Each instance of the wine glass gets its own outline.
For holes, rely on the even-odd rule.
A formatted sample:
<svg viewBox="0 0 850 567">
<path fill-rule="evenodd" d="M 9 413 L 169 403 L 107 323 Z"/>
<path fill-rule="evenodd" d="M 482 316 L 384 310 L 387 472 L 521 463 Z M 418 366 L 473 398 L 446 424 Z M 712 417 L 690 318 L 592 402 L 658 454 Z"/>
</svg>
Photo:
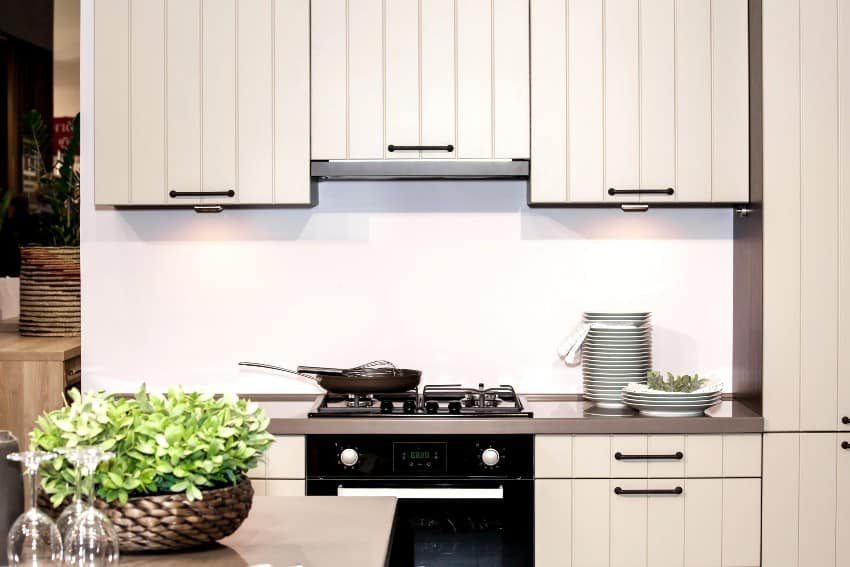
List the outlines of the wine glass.
<svg viewBox="0 0 850 567">
<path fill-rule="evenodd" d="M 7 558 L 11 567 L 28 565 L 34 567 L 59 566 L 62 560 L 63 550 L 61 535 L 54 521 L 37 507 L 38 483 L 38 473 L 40 465 L 44 462 L 55 458 L 55 453 L 40 451 L 10 453 L 7 457 L 10 460 L 22 463 L 29 483 L 29 509 L 19 516 L 9 531 Z"/>
<path fill-rule="evenodd" d="M 74 494 L 71 502 L 62 512 L 56 521 L 57 526 L 63 539 L 69 528 L 83 512 L 87 508 L 82 496 L 81 462 L 85 451 L 90 449 L 82 446 L 76 448 L 61 448 L 55 449 L 56 453 L 63 456 L 67 462 L 71 463 L 74 467 L 75 484 L 74 485 Z"/>
<path fill-rule="evenodd" d="M 114 527 L 107 517 L 95 508 L 95 471 L 99 463 L 111 459 L 114 455 L 96 448 L 85 448 L 75 455 L 76 465 L 80 471 L 81 478 L 87 481 L 88 501 L 81 512 L 75 515 L 73 520 L 63 534 L 65 544 L 63 562 L 64 566 L 89 567 L 104 567 L 118 564 L 119 558 L 118 538 Z"/>
</svg>

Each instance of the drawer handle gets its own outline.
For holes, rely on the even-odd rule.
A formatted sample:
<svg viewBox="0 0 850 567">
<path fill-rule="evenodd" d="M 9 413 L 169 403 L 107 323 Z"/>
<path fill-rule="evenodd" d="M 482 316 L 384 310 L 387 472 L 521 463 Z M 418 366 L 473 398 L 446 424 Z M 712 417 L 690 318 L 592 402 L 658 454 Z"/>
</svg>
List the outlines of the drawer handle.
<svg viewBox="0 0 850 567">
<path fill-rule="evenodd" d="M 643 194 L 650 195 L 654 194 L 661 195 L 668 195 L 672 196 L 674 193 L 674 188 L 669 188 L 653 189 L 621 189 L 609 188 L 607 193 L 611 196 L 620 195 L 638 195 Z"/>
<path fill-rule="evenodd" d="M 850 425 L 850 417 L 846 416 L 843 416 L 841 420 L 842 424 L 848 425 L 849 423 Z"/>
<path fill-rule="evenodd" d="M 186 197 L 235 197 L 235 191 L 231 189 L 232 190 L 212 191 L 177 191 L 171 190 L 168 195 L 173 198 Z"/>
<path fill-rule="evenodd" d="M 413 145 L 409 146 L 397 145 L 390 144 L 387 148 L 389 152 L 402 151 L 439 151 L 454 152 L 454 146 L 450 144 L 445 146 Z"/>
<path fill-rule="evenodd" d="M 632 490 L 628 489 L 624 489 L 618 486 L 614 488 L 614 493 L 618 495 L 680 495 L 683 493 L 683 489 L 680 485 L 672 489 L 638 489 Z"/>
<path fill-rule="evenodd" d="M 615 460 L 680 460 L 684 457 L 683 452 L 679 451 L 672 454 L 654 454 L 638 455 L 624 454 L 620 452 L 616 452 L 614 456 Z"/>
<path fill-rule="evenodd" d="M 846 450 L 850 450 L 850 442 L 844 441 L 841 443 L 841 447 Z"/>
</svg>

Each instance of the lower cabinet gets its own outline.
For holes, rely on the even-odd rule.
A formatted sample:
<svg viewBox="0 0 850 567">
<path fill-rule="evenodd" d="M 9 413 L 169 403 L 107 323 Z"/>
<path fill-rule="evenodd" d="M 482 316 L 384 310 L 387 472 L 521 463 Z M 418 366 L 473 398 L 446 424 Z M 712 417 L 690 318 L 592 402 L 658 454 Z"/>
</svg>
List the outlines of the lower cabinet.
<svg viewBox="0 0 850 567">
<path fill-rule="evenodd" d="M 759 565 L 761 482 L 759 478 L 690 478 L 686 479 L 539 479 L 535 481 L 535 546 L 537 567 L 636 567 L 725 566 L 746 567 Z"/>
<path fill-rule="evenodd" d="M 272 479 L 268 480 L 260 479 L 252 479 L 251 482 L 256 496 L 305 496 L 305 481 L 292 479 L 288 480 L 278 480 Z"/>
<path fill-rule="evenodd" d="M 261 462 L 246 475 L 250 478 L 256 495 L 261 496 L 303 496 L 305 492 L 305 438 L 301 436 L 275 436 L 275 440 Z"/>
</svg>

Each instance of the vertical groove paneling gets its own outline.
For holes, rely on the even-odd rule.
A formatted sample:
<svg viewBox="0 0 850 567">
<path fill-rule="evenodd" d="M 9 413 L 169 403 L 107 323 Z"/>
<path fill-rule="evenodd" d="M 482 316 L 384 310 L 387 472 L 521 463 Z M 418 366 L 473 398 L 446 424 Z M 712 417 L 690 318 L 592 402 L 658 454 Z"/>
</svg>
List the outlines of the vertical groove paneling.
<svg viewBox="0 0 850 567">
<path fill-rule="evenodd" d="M 534 535 L 535 567 L 570 567 L 572 563 L 570 554 L 572 527 L 572 480 L 536 480 L 534 486 L 535 524 Z"/>
<path fill-rule="evenodd" d="M 799 435 L 799 463 L 800 468 L 799 485 L 799 566 L 836 567 L 836 535 L 837 463 L 836 458 L 837 436 L 833 433 L 820 434 L 808 433 Z"/>
<path fill-rule="evenodd" d="M 568 199 L 567 172 L 567 129 L 567 43 L 567 4 L 562 0 L 531 0 L 530 17 L 531 38 L 531 159 L 530 200 L 535 203 L 550 203 L 563 202 Z M 595 5 L 597 0 L 588 0 Z"/>
<path fill-rule="evenodd" d="M 237 3 L 237 42 L 237 59 L 238 148 L 238 189 L 237 196 L 240 203 L 274 203 L 274 52 L 272 0 L 242 0 Z M 281 64 L 286 65 L 288 60 L 284 59 Z"/>
<path fill-rule="evenodd" d="M 684 505 L 684 515 L 682 527 L 683 535 L 682 566 L 687 567 L 716 567 L 722 564 L 722 506 L 718 506 L 718 502 L 722 503 L 722 479 L 712 478 L 708 479 L 685 479 L 683 497 Z"/>
<path fill-rule="evenodd" d="M 799 428 L 800 370 L 801 342 L 800 283 L 801 228 L 800 223 L 800 115 L 801 111 L 800 90 L 799 0 L 771 0 L 764 3 L 763 25 L 764 61 L 763 71 L 764 131 L 764 373 L 763 408 L 766 430 L 794 430 Z"/>
<path fill-rule="evenodd" d="M 386 96 L 385 118 L 386 122 L 386 144 L 399 145 L 418 145 L 420 138 L 419 126 L 420 122 L 419 37 L 419 0 L 389 0 L 384 3 L 385 13 L 385 54 L 386 70 L 385 74 Z M 411 151 L 399 151 L 391 153 L 386 151 L 385 157 L 393 159 L 411 159 L 419 157 L 419 152 Z"/>
<path fill-rule="evenodd" d="M 306 204 L 310 202 L 311 192 L 309 171 L 310 151 L 310 96 L 310 0 L 274 0 L 274 102 L 274 202 L 284 204 Z"/>
<path fill-rule="evenodd" d="M 133 204 L 162 204 L 166 202 L 165 146 L 165 0 L 130 0 L 130 100 L 130 199 Z"/>
<path fill-rule="evenodd" d="M 607 478 L 573 480 L 572 507 L 572 564 L 577 567 L 606 567 L 610 566 L 611 524 L 610 494 L 611 486 Z"/>
<path fill-rule="evenodd" d="M 837 63 L 837 25 L 836 0 L 808 0 L 800 3 L 801 97 L 802 120 L 801 135 L 801 361 L 800 428 L 806 430 L 834 430 L 837 411 L 837 381 L 838 237 L 838 166 L 837 143 L 838 138 Z"/>
<path fill-rule="evenodd" d="M 648 496 L 647 501 L 647 564 L 653 567 L 682 567 L 684 556 L 685 532 L 685 493 L 678 496 Z M 680 485 L 687 491 L 683 478 L 665 480 L 659 479 L 650 479 L 647 483 L 647 489 L 670 489 Z"/>
<path fill-rule="evenodd" d="M 310 53 L 311 71 L 311 159 L 345 159 L 347 155 L 347 72 L 346 68 L 347 54 L 347 42 L 346 0 L 311 0 L 311 49 Z"/>
<path fill-rule="evenodd" d="M 676 15 L 675 56 L 676 161 L 676 200 L 680 202 L 711 202 L 712 137 L 711 86 L 711 0 L 676 0 L 675 11 Z"/>
<path fill-rule="evenodd" d="M 426 145 L 456 145 L 455 134 L 455 37 L 454 22 L 455 0 L 429 0 L 421 3 L 421 144 Z M 422 157 L 445 159 L 455 157 L 455 152 L 422 152 Z"/>
<path fill-rule="evenodd" d="M 839 2 L 838 7 L 838 126 L 839 130 L 838 149 L 838 250 L 838 326 L 837 345 L 838 349 L 837 374 L 838 381 L 837 396 L 838 402 L 837 413 L 834 417 L 839 429 L 850 430 L 850 424 L 843 424 L 840 419 L 844 416 L 850 417 L 850 6 L 845 2 Z"/>
<path fill-rule="evenodd" d="M 647 559 L 648 497 L 641 495 L 616 495 L 612 492 L 618 486 L 627 490 L 645 490 L 647 486 L 647 480 L 627 479 L 611 479 L 609 483 L 610 513 L 610 567 L 643 567 L 647 565 Z"/>
<path fill-rule="evenodd" d="M 567 161 L 569 194 L 567 199 L 572 202 L 601 202 L 604 196 L 603 163 L 603 53 L 602 2 L 595 0 L 569 0 L 568 5 L 568 82 L 568 142 Z"/>
<path fill-rule="evenodd" d="M 529 68 L 529 0 L 495 0 L 493 4 L 493 49 L 492 53 L 494 74 L 493 80 L 494 122 L 492 130 L 494 152 L 493 158 L 525 158 L 529 157 Z"/>
<path fill-rule="evenodd" d="M 95 110 L 94 129 L 95 148 L 94 173 L 95 201 L 104 204 L 125 204 L 130 202 L 130 129 L 130 79 L 129 75 L 130 51 L 128 32 L 130 28 L 130 9 L 129 0 L 94 0 L 94 106 Z"/>
<path fill-rule="evenodd" d="M 457 154 L 459 158 L 468 159 L 472 158 L 485 159 L 492 157 L 493 141 L 492 74 L 493 69 L 492 38 L 492 0 L 457 0 L 457 124 L 458 131 Z"/>
<path fill-rule="evenodd" d="M 383 114 L 384 110 L 383 89 L 383 0 L 349 0 L 348 21 L 348 73 L 349 159 L 379 159 L 383 157 L 385 146 L 383 138 Z"/>
<path fill-rule="evenodd" d="M 764 457 L 762 519 L 762 562 L 765 567 L 798 567 L 799 522 L 800 460 L 800 434 L 765 434 L 763 447 Z"/>
<path fill-rule="evenodd" d="M 723 478 L 722 517 L 722 567 L 758 566 L 760 561 L 761 480 L 760 478 Z"/>
<path fill-rule="evenodd" d="M 841 447 L 842 442 L 850 442 L 850 435 L 838 433 L 834 449 L 837 453 L 837 496 L 836 507 L 837 511 L 836 526 L 836 566 L 843 566 L 850 565 L 850 548 L 847 544 L 850 540 L 850 451 Z"/>
</svg>

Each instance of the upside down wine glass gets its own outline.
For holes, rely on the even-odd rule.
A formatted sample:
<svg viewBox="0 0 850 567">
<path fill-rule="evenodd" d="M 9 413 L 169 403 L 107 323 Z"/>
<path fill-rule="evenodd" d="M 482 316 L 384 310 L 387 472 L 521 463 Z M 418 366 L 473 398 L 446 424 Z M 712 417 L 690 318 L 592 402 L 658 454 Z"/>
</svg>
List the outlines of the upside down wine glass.
<svg viewBox="0 0 850 567">
<path fill-rule="evenodd" d="M 77 514 L 63 534 L 64 548 L 63 564 L 67 567 L 103 567 L 117 565 L 119 560 L 119 550 L 117 533 L 108 518 L 95 507 L 95 471 L 100 462 L 111 459 L 115 455 L 93 448 L 82 451 L 74 457 L 88 491 L 88 501 L 81 513 Z"/>
<path fill-rule="evenodd" d="M 56 449 L 55 452 L 62 456 L 70 463 L 74 466 L 74 474 L 75 478 L 74 493 L 71 503 L 65 508 L 57 519 L 56 524 L 63 539 L 69 528 L 85 510 L 86 506 L 82 496 L 81 468 L 80 461 L 82 460 L 84 452 L 90 449 L 81 447 L 72 449 Z"/>
<path fill-rule="evenodd" d="M 9 454 L 7 458 L 12 461 L 21 462 L 29 483 L 29 507 L 13 524 L 8 535 L 8 545 L 7 558 L 10 566 L 53 567 L 61 564 L 63 551 L 61 535 L 54 521 L 37 507 L 37 483 L 39 467 L 44 462 L 55 458 L 54 453 L 39 451 L 30 451 Z"/>
</svg>

